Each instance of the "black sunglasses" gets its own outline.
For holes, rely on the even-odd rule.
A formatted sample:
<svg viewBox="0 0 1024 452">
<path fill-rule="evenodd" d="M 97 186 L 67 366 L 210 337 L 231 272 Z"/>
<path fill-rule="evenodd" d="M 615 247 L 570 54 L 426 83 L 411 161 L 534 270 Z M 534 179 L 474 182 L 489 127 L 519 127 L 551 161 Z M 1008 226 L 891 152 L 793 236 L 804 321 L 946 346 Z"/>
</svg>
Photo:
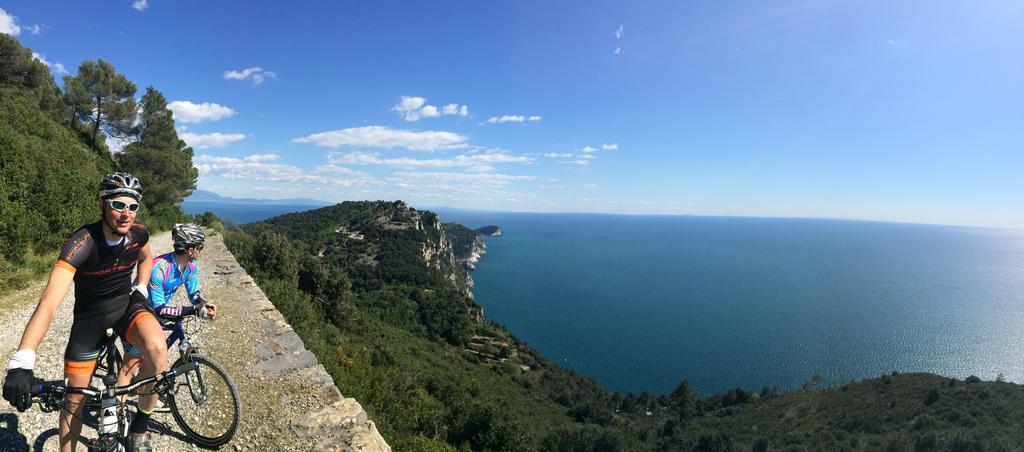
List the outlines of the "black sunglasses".
<svg viewBox="0 0 1024 452">
<path fill-rule="evenodd" d="M 106 200 L 112 209 L 119 212 L 123 212 L 127 208 L 131 212 L 136 212 L 140 208 L 140 204 L 136 203 L 130 204 L 120 201 L 112 200 Z"/>
</svg>

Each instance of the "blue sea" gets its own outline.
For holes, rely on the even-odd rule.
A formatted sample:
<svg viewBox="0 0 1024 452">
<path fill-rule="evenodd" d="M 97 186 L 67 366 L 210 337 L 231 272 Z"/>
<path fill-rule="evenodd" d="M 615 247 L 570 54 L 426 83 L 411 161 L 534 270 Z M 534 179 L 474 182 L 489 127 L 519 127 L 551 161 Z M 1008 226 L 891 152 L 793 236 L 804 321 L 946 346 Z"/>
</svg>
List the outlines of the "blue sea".
<svg viewBox="0 0 1024 452">
<path fill-rule="evenodd" d="M 182 204 L 182 209 L 186 214 L 197 215 L 210 211 L 217 215 L 221 220 L 239 224 L 262 220 L 287 213 L 315 209 L 321 206 L 286 204 L 258 203 L 201 202 L 186 200 Z"/>
<path fill-rule="evenodd" d="M 798 388 L 819 373 L 831 384 L 894 372 L 930 372 L 961 379 L 973 374 L 989 380 L 1001 374 L 1009 381 L 1024 382 L 1024 231 L 909 224 L 833 220 L 724 217 L 506 213 L 436 209 L 445 222 L 457 221 L 472 228 L 493 224 L 502 228 L 503 236 L 486 238 L 487 252 L 474 273 L 476 301 L 484 307 L 486 318 L 499 322 L 551 360 L 593 378 L 609 389 L 624 392 L 668 393 L 684 378 L 703 396 L 737 387 L 758 391 L 763 387 Z M 304 208 L 293 206 L 211 206 L 197 206 L 241 224 Z"/>
<path fill-rule="evenodd" d="M 458 221 L 474 228 L 490 224 L 501 226 L 503 236 L 486 238 L 488 249 L 474 274 L 474 292 L 487 317 L 502 324 L 553 361 L 596 379 L 609 390 L 666 394 L 685 378 L 702 396 L 736 387 L 759 391 L 762 387 L 799 388 L 816 373 L 832 384 L 894 372 L 930 372 L 962 379 L 970 375 L 1024 382 L 1024 231 L 836 220 L 717 217 L 499 213 L 440 210 L 443 221 Z"/>
</svg>

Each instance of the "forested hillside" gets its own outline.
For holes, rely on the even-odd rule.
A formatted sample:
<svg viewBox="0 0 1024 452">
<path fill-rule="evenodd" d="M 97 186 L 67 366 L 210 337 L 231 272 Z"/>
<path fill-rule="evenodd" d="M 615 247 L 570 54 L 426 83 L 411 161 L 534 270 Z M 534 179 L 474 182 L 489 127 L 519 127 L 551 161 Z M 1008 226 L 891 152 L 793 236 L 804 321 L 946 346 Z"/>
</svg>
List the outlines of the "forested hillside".
<svg viewBox="0 0 1024 452">
<path fill-rule="evenodd" d="M 767 387 L 755 392 L 738 388 L 701 399 L 684 380 L 670 395 L 624 394 L 607 391 L 592 380 L 552 363 L 500 326 L 482 319 L 480 306 L 458 289 L 463 270 L 450 264 L 471 242 L 462 226 L 443 225 L 435 213 L 413 209 L 400 202 L 351 202 L 276 218 L 227 231 L 225 242 L 318 357 L 344 393 L 361 401 L 395 450 L 554 450 L 577 451 L 698 450 L 702 451 L 779 450 L 1010 451 L 1024 442 L 1018 426 L 1024 423 L 1024 388 L 1016 384 L 969 379 L 962 381 L 926 374 L 891 375 L 827 387 L 820 376 L 810 377 L 805 388 L 784 393 Z"/>
<path fill-rule="evenodd" d="M 135 85 L 103 60 L 82 62 L 76 75 L 65 76 L 60 87 L 54 79 L 49 68 L 11 36 L 0 33 L 0 208 L 0 291 L 21 287 L 28 281 L 44 274 L 52 263 L 54 252 L 75 229 L 98 218 L 97 186 L 102 176 L 110 171 L 128 171 L 141 179 L 145 193 L 138 221 L 157 231 L 185 218 L 177 204 L 195 187 L 197 172 L 192 163 L 192 151 L 177 136 L 172 115 L 162 94 L 153 87 L 147 88 L 139 111 Z M 128 142 L 122 152 L 111 153 L 106 144 L 107 136 Z"/>
</svg>

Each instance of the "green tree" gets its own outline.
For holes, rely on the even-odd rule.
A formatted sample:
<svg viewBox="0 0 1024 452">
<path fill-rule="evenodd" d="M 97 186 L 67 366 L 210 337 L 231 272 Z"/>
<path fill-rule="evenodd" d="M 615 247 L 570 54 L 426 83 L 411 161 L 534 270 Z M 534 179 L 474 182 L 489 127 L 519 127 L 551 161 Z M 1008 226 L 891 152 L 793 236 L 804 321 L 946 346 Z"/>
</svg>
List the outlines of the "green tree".
<svg viewBox="0 0 1024 452">
<path fill-rule="evenodd" d="M 32 52 L 29 48 L 23 47 L 14 37 L 0 33 L 0 85 L 10 85 L 33 89 L 53 80 L 49 70 L 43 63 L 33 58 Z"/>
<path fill-rule="evenodd" d="M 699 398 L 689 385 L 687 380 L 683 380 L 667 398 L 667 405 L 681 420 L 685 421 L 697 416 L 700 412 L 701 402 Z"/>
<path fill-rule="evenodd" d="M 62 100 L 60 88 L 55 83 L 48 67 L 40 61 L 34 58 L 31 50 L 22 46 L 15 38 L 5 34 L 0 34 L 0 87 L 3 91 L 3 95 L 17 93 L 29 98 L 52 119 L 59 121 L 66 117 L 65 113 L 67 109 Z"/>
<path fill-rule="evenodd" d="M 123 153 L 119 157 L 119 161 L 124 169 L 139 178 L 145 190 L 143 200 L 151 209 L 159 205 L 177 205 L 196 188 L 198 171 L 192 164 L 193 150 L 182 140 L 178 136 L 174 128 L 173 114 L 167 107 L 167 100 L 161 93 L 150 85 L 142 99 L 143 106 L 138 130 L 140 139 L 124 147 Z"/>
<path fill-rule="evenodd" d="M 109 63 L 101 59 L 96 61 L 85 61 L 79 66 L 77 75 L 64 77 L 65 87 L 64 99 L 67 105 L 71 107 L 73 116 L 71 126 L 76 128 L 78 123 L 91 124 L 91 144 L 96 149 L 101 149 L 99 135 L 101 129 L 109 136 L 123 138 L 135 134 L 134 124 L 137 117 L 137 103 L 135 99 L 136 85 L 120 73 Z"/>
</svg>

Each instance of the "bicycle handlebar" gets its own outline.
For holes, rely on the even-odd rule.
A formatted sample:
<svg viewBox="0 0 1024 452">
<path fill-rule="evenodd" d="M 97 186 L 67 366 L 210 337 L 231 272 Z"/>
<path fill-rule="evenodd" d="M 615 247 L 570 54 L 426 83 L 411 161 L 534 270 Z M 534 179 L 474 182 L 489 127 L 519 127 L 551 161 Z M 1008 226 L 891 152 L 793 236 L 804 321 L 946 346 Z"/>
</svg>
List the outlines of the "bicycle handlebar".
<svg viewBox="0 0 1024 452">
<path fill-rule="evenodd" d="M 133 392 L 140 387 L 152 383 L 157 382 L 193 371 L 198 370 L 198 362 L 191 361 L 157 375 L 140 380 L 125 386 L 114 387 L 101 390 L 93 387 L 67 387 L 63 381 L 44 381 L 37 385 L 32 386 L 32 394 L 33 402 L 49 395 L 74 394 L 80 394 L 95 397 L 103 395 L 110 396 L 118 396 Z"/>
</svg>

